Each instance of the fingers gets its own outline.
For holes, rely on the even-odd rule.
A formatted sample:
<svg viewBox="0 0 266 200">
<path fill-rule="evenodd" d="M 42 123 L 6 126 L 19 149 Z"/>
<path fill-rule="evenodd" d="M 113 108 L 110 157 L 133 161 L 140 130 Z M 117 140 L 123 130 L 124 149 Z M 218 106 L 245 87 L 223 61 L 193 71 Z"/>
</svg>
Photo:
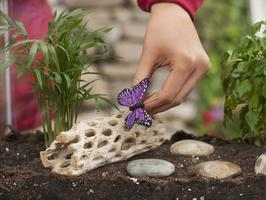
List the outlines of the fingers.
<svg viewBox="0 0 266 200">
<path fill-rule="evenodd" d="M 174 90 L 169 86 L 165 85 L 164 89 L 168 91 L 168 93 L 166 93 L 167 97 L 166 97 L 168 101 L 163 100 L 161 95 L 161 91 L 146 101 L 145 108 L 150 111 L 151 114 L 154 114 L 165 111 L 180 104 L 183 99 L 187 96 L 196 85 L 201 78 L 207 73 L 210 67 L 210 63 L 208 59 L 208 57 L 204 56 L 197 62 L 201 65 L 190 73 L 187 72 L 185 76 L 184 74 L 181 78 L 185 79 L 184 83 L 182 85 L 179 81 L 179 84 L 176 80 L 175 84 L 177 93 L 176 94 L 174 98 L 173 97 L 169 92 Z M 180 77 L 182 73 L 180 73 L 176 78 Z M 178 88 L 178 84 L 181 85 L 181 88 L 177 89 Z"/>
<path fill-rule="evenodd" d="M 145 78 L 149 78 L 152 76 L 154 63 L 155 63 L 155 59 L 151 54 L 150 56 L 146 56 L 146 53 L 143 53 L 143 55 L 140 60 L 139 64 L 133 78 L 133 86 L 137 84 Z"/>
<path fill-rule="evenodd" d="M 195 69 L 192 65 L 188 64 L 186 67 L 182 66 L 172 66 L 166 81 L 160 91 L 156 94 L 149 98 L 144 102 L 145 108 L 148 112 L 153 113 L 153 111 L 165 106 L 168 105 L 172 104 L 172 103 L 180 90 L 190 75 L 191 74 L 192 74 Z"/>
<path fill-rule="evenodd" d="M 152 113 L 152 114 L 156 114 L 167 110 L 173 107 L 178 106 L 187 95 L 191 92 L 198 82 L 207 72 L 209 68 L 209 66 L 205 68 L 198 68 L 191 74 L 186 82 L 183 86 L 180 91 L 175 98 L 171 103 L 161 107 L 153 110 Z"/>
</svg>

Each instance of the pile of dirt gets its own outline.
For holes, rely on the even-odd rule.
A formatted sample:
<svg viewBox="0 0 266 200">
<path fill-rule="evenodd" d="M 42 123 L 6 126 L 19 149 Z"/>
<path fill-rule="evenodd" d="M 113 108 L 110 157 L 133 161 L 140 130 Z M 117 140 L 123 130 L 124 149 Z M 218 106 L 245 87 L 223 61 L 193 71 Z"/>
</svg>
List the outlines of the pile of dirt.
<svg viewBox="0 0 266 200">
<path fill-rule="evenodd" d="M 142 200 L 140 199 L 155 200 L 159 199 L 166 200 L 179 200 L 183 199 L 198 200 L 246 199 L 257 200 L 266 199 L 266 176 L 256 176 L 254 173 L 254 165 L 257 157 L 266 151 L 266 147 L 258 147 L 252 144 L 237 142 L 239 141 L 229 142 L 220 139 L 209 137 L 196 138 L 214 145 L 215 151 L 212 155 L 205 157 L 192 157 L 171 155 L 169 150 L 172 143 L 183 139 L 190 139 L 194 137 L 183 132 L 177 132 L 172 139 L 172 140 L 153 150 L 141 155 L 135 156 L 127 161 L 111 164 L 94 170 L 85 174 L 75 177 L 67 177 L 52 174 L 50 170 L 43 167 L 39 156 L 39 152 L 45 149 L 43 143 L 39 144 L 17 142 L 18 139 L 0 140 L 0 199 L 6 200 L 21 199 L 35 199 L 68 200 L 91 199 L 96 200 L 100 199 L 109 200 Z M 133 178 L 128 175 L 126 171 L 126 166 L 128 161 L 140 158 L 156 158 L 168 160 L 176 165 L 176 171 L 171 176 L 163 178 Z M 203 161 L 212 160 L 218 160 L 227 160 L 235 163 L 241 166 L 243 172 L 239 176 L 222 180 L 204 179 L 191 174 L 189 167 Z"/>
</svg>

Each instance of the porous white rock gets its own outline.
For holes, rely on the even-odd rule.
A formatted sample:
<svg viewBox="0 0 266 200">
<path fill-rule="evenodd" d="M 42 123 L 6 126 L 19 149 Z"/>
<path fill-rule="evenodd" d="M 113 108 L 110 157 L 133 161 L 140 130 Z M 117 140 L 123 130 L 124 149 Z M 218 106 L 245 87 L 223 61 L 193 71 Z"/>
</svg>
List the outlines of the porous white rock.
<svg viewBox="0 0 266 200">
<path fill-rule="evenodd" d="M 129 162 L 127 166 L 127 172 L 132 176 L 142 176 L 155 177 L 163 177 L 171 175 L 175 170 L 175 166 L 170 162 L 165 160 L 159 159 L 137 159 L 139 160 L 134 160 Z"/>
<path fill-rule="evenodd" d="M 231 162 L 225 161 L 216 160 L 214 161 L 208 161 L 200 163 L 193 167 L 194 170 L 197 175 L 205 177 L 218 179 L 222 179 L 235 176 L 241 173 L 241 169 L 238 165 Z"/>
<path fill-rule="evenodd" d="M 175 143 L 171 145 L 170 150 L 171 154 L 182 155 L 201 156 L 205 156 L 213 153 L 214 149 L 215 148 L 211 145 L 207 143 L 201 141 L 195 140 L 191 140 L 187 139 L 189 140 L 182 140 Z"/>
<path fill-rule="evenodd" d="M 62 132 L 59 133 L 54 142 L 44 151 L 40 152 L 41 159 L 44 166 L 52 169 L 52 172 L 63 175 L 71 176 L 78 175 L 107 164 L 125 160 L 131 157 L 159 146 L 165 141 L 165 129 L 161 120 L 154 120 L 153 124 L 149 129 L 139 125 L 135 125 L 130 131 L 124 129 L 124 122 L 125 114 L 119 113 L 111 116 L 94 118 L 87 121 L 78 123 L 68 131 Z"/>
<path fill-rule="evenodd" d="M 258 174 L 266 175 L 266 153 L 265 153 L 261 155 L 260 155 L 258 159 L 256 160 L 255 167 L 255 173 Z"/>
</svg>

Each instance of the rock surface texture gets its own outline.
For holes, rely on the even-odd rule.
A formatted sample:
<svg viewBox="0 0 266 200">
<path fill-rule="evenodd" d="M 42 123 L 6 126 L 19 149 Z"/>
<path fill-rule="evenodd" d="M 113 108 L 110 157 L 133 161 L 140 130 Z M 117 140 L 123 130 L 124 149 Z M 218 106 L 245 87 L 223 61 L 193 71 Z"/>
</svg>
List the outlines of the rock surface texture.
<svg viewBox="0 0 266 200">
<path fill-rule="evenodd" d="M 139 160 L 134 160 L 129 162 L 127 166 L 127 172 L 132 176 L 138 176 L 145 177 L 143 176 L 154 177 L 163 177 L 171 175 L 175 170 L 175 166 L 170 162 L 165 160 L 157 159 L 137 159 Z"/>
<path fill-rule="evenodd" d="M 197 175 L 210 178 L 221 179 L 232 177 L 240 174 L 241 172 L 241 168 L 237 165 L 231 162 L 225 161 L 215 160 L 217 161 L 209 161 L 203 162 L 194 166 L 195 172 Z"/>
<path fill-rule="evenodd" d="M 170 151 L 172 154 L 181 155 L 202 156 L 204 156 L 212 154 L 214 151 L 214 147 L 211 145 L 207 143 L 195 140 L 183 140 L 178 142 L 177 142 L 172 145 L 171 146 Z"/>
<path fill-rule="evenodd" d="M 266 175 L 266 153 L 265 153 L 260 156 L 259 157 L 256 162 L 255 165 L 255 173 L 258 174 Z"/>
<path fill-rule="evenodd" d="M 142 153 L 159 146 L 165 141 L 165 129 L 161 120 L 154 120 L 152 127 L 146 128 L 142 126 L 136 125 L 129 131 L 124 129 L 124 119 L 125 115 L 119 113 L 108 117 L 102 117 L 91 119 L 85 122 L 77 123 L 71 130 L 64 132 L 60 132 L 53 143 L 44 151 L 40 152 L 41 159 L 44 166 L 52 169 L 52 172 L 63 175 L 71 176 L 78 175 L 107 164 L 116 162 L 130 158 L 134 155 Z"/>
</svg>

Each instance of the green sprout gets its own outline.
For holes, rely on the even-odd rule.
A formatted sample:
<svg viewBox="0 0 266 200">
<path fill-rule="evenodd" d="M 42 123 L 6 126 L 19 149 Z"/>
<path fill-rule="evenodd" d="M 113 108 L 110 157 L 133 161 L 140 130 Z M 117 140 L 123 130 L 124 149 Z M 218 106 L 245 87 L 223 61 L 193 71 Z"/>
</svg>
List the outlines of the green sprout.
<svg viewBox="0 0 266 200">
<path fill-rule="evenodd" d="M 25 74 L 25 72 L 29 73 L 34 77 L 33 90 L 37 93 L 43 128 L 45 144 L 48 147 L 59 132 L 70 129 L 76 121 L 79 109 L 85 100 L 94 100 L 96 104 L 96 109 L 98 110 L 102 101 L 106 102 L 114 106 L 116 105 L 102 94 L 93 94 L 91 84 L 96 80 L 92 80 L 84 84 L 80 84 L 84 82 L 81 77 L 85 74 L 98 74 L 87 70 L 92 62 L 108 59 L 107 44 L 102 38 L 105 34 L 109 32 L 111 28 L 104 28 L 91 32 L 86 27 L 87 23 L 83 20 L 87 12 L 80 9 L 69 12 L 63 12 L 59 14 L 55 13 L 48 26 L 48 33 L 44 38 L 38 39 L 28 39 L 28 35 L 22 23 L 11 19 L 1 11 L 0 16 L 4 23 L 0 27 L 0 36 L 7 32 L 13 33 L 5 47 L 4 61 L 0 64 L 2 70 L 14 63 L 19 70 L 19 75 Z M 88 50 L 92 48 L 101 49 L 96 53 L 92 54 L 88 54 Z M 21 39 L 17 40 L 18 36 Z M 54 123 L 52 119 L 54 116 Z"/>
</svg>

